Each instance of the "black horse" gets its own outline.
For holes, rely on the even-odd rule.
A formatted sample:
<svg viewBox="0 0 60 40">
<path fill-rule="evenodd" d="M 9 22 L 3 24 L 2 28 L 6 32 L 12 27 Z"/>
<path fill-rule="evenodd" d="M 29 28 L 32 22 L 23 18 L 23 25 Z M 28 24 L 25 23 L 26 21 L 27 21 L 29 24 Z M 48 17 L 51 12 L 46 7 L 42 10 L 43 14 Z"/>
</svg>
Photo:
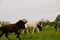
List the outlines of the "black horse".
<svg viewBox="0 0 60 40">
<path fill-rule="evenodd" d="M 20 20 L 16 23 L 3 26 L 0 27 L 0 31 L 2 31 L 2 34 L 0 35 L 0 39 L 2 35 L 5 34 L 5 37 L 10 40 L 9 36 L 8 38 L 9 33 L 13 33 L 13 32 L 17 35 L 16 39 L 17 38 L 20 40 L 22 39 L 18 36 L 20 35 L 19 29 L 25 29 L 25 23 L 28 21 Z"/>
</svg>

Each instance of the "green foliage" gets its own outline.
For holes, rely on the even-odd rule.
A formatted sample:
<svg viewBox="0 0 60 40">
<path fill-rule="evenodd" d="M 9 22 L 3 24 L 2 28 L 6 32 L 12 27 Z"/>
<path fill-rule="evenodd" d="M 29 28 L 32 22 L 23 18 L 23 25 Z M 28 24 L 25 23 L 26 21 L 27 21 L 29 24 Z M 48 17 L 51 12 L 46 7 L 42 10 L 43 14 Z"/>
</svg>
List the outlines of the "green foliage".
<svg viewBox="0 0 60 40">
<path fill-rule="evenodd" d="M 43 26 L 49 25 L 51 23 L 49 22 L 51 21 L 47 20 L 43 22 Z"/>
<path fill-rule="evenodd" d="M 9 22 L 3 21 L 0 23 L 3 27 L 3 25 L 9 25 Z"/>
<path fill-rule="evenodd" d="M 59 21 L 60 21 L 60 15 L 58 15 L 55 20 L 56 22 Z"/>
<path fill-rule="evenodd" d="M 50 26 L 54 26 L 54 23 L 56 22 L 51 22 L 48 20 L 47 20 L 43 22 L 43 26 L 48 26 L 46 25 Z"/>
<path fill-rule="evenodd" d="M 49 26 L 50 24 L 50 26 L 54 26 L 55 22 L 50 22 Z"/>
<path fill-rule="evenodd" d="M 33 34 L 32 33 L 28 34 L 21 34 L 20 36 L 21 40 L 60 40 L 60 30 L 59 28 L 57 32 L 56 33 L 54 28 L 43 28 L 42 32 L 38 33 L 37 32 Z M 16 35 L 13 33 L 9 35 L 9 38 L 12 40 L 17 40 Z M 0 39 L 3 40 L 8 40 L 5 36 L 4 34 Z"/>
</svg>

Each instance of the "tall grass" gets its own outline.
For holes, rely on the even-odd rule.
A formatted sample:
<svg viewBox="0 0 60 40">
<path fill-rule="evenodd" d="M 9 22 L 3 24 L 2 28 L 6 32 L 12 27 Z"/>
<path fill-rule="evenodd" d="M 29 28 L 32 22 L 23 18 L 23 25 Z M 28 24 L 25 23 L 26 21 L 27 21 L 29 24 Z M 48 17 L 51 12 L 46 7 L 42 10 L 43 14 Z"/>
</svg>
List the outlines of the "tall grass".
<svg viewBox="0 0 60 40">
<path fill-rule="evenodd" d="M 31 33 L 27 34 L 23 34 L 23 32 L 20 36 L 21 40 L 60 40 L 60 30 L 59 28 L 57 32 L 56 33 L 54 28 L 43 28 L 42 32 L 37 33 L 37 32 L 33 34 Z M 13 32 L 10 36 L 9 34 L 9 38 L 12 40 L 19 40 L 15 38 L 17 37 L 16 36 Z M 1 40 L 9 40 L 3 35 L 0 39 Z"/>
</svg>

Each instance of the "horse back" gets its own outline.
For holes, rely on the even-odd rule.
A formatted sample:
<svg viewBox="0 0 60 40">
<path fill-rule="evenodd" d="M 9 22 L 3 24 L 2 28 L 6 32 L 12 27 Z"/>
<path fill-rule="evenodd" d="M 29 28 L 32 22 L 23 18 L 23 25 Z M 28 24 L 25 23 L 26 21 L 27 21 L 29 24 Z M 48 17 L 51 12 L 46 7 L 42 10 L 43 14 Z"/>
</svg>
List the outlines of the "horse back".
<svg viewBox="0 0 60 40">
<path fill-rule="evenodd" d="M 17 30 L 18 28 L 18 26 L 14 24 L 11 24 L 4 26 L 5 31 L 4 29 L 4 31 L 12 32 Z"/>
</svg>

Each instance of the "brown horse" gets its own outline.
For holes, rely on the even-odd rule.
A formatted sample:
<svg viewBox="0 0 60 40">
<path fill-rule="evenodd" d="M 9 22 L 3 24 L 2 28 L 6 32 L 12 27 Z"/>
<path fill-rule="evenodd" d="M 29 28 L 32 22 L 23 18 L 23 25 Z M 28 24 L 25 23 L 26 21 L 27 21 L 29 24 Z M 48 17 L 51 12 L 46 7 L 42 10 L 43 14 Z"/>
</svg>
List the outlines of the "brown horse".
<svg viewBox="0 0 60 40">
<path fill-rule="evenodd" d="M 2 34 L 0 35 L 0 39 L 2 35 L 5 34 L 5 37 L 10 40 L 8 36 L 10 34 L 8 33 L 13 33 L 13 31 L 16 35 L 17 33 L 17 38 L 20 40 L 21 40 L 19 36 L 20 34 L 19 29 L 25 29 L 25 23 L 28 21 L 20 20 L 16 23 L 15 24 L 11 24 L 3 26 L 0 27 L 0 31 L 2 31 Z"/>
<path fill-rule="evenodd" d="M 57 30 L 60 26 L 60 21 L 59 21 L 55 23 L 55 27 L 54 27 L 56 30 L 57 32 Z"/>
</svg>

